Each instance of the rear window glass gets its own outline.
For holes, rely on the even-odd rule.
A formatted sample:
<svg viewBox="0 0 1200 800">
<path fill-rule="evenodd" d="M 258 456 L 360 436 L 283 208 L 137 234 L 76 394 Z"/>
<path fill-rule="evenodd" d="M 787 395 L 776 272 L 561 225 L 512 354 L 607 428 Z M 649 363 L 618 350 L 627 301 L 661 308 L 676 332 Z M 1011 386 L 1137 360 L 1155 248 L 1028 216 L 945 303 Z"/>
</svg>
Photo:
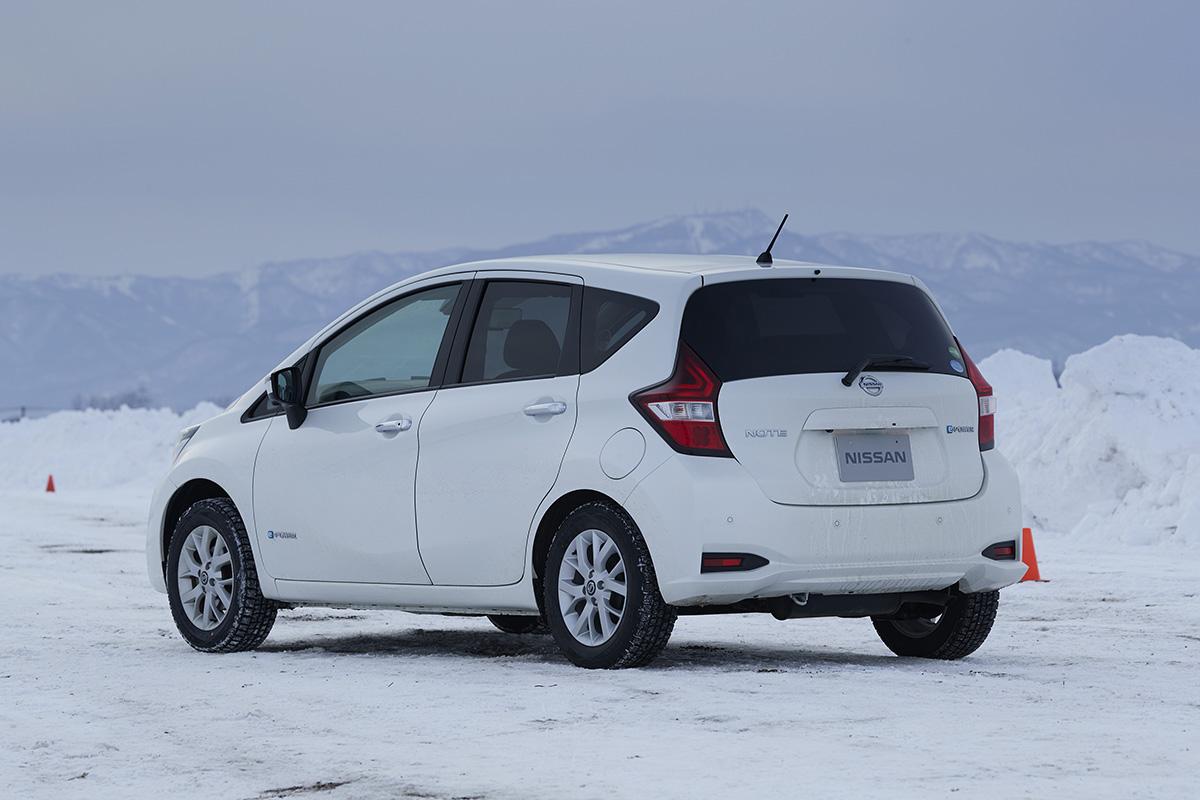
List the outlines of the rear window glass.
<svg viewBox="0 0 1200 800">
<path fill-rule="evenodd" d="M 654 301 L 620 292 L 589 287 L 584 290 L 582 314 L 581 359 L 581 371 L 585 373 L 599 366 L 628 342 L 656 316 L 659 306 Z"/>
<path fill-rule="evenodd" d="M 790 279 L 764 279 L 714 284 L 698 289 L 687 303 L 682 326 L 683 340 L 725 381 L 789 374 L 846 372 L 869 355 L 904 355 L 929 365 L 931 372 L 962 375 L 962 361 L 949 328 L 927 294 L 911 284 L 880 280 L 798 278 Z M 886 366 L 871 370 L 886 371 Z"/>
</svg>

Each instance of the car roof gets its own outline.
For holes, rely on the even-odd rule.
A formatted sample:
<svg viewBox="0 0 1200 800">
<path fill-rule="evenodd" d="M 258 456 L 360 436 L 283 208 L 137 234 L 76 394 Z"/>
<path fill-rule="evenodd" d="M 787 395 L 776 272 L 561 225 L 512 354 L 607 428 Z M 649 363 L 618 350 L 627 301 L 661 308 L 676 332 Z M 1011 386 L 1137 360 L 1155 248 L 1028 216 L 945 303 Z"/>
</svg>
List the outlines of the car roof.
<svg viewBox="0 0 1200 800">
<path fill-rule="evenodd" d="M 546 260 L 552 262 L 570 261 L 579 264 L 620 267 L 633 269 L 698 274 L 753 268 L 762 269 L 751 256 L 667 254 L 592 254 L 594 255 L 541 256 L 523 260 L 528 261 Z M 779 266 L 808 266 L 807 262 L 802 262 L 780 259 L 774 263 Z"/>
<path fill-rule="evenodd" d="M 661 275 L 706 276 L 733 273 L 751 273 L 755 276 L 767 277 L 769 269 L 784 273 L 811 273 L 811 269 L 819 269 L 828 277 L 854 277 L 911 282 L 914 278 L 906 274 L 875 268 L 847 267 L 777 258 L 770 267 L 759 266 L 755 256 L 738 255 L 656 254 L 565 254 L 561 255 L 543 255 L 487 260 L 455 265 L 422 274 L 429 276 L 444 272 L 483 271 L 539 271 L 577 274 L 586 279 L 587 273 L 620 272 L 627 274 L 650 273 Z"/>
</svg>

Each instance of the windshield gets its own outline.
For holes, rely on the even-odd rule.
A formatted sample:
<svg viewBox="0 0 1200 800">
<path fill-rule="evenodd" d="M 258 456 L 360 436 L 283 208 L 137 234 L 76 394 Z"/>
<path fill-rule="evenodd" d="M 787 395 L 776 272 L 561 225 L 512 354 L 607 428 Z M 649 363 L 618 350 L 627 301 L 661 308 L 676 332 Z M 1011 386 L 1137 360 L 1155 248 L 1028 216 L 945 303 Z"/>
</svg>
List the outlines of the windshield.
<svg viewBox="0 0 1200 800">
<path fill-rule="evenodd" d="M 683 339 L 723 381 L 792 374 L 821 373 L 844 373 L 874 354 L 903 355 L 929 366 L 928 372 L 965 376 L 965 366 L 951 331 L 929 297 L 915 285 L 892 281 L 832 278 L 759 279 L 715 284 L 699 288 L 687 303 L 682 326 Z M 904 363 L 870 367 L 878 372 L 906 368 Z"/>
</svg>

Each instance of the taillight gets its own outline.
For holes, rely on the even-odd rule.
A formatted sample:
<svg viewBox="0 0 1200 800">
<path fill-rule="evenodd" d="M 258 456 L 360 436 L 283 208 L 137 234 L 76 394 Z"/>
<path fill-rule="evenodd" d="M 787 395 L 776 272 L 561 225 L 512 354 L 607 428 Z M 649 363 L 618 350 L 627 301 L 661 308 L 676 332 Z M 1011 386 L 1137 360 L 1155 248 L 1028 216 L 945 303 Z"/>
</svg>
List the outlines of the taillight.
<svg viewBox="0 0 1200 800">
<path fill-rule="evenodd" d="M 675 371 L 667 381 L 634 394 L 630 398 L 635 406 L 673 449 L 685 454 L 732 457 L 720 429 L 717 411 L 717 397 L 721 384 L 715 375 L 687 345 L 681 343 Z"/>
<path fill-rule="evenodd" d="M 978 399 L 978 418 L 977 429 L 980 451 L 992 450 L 995 445 L 994 415 L 996 408 L 996 399 L 993 394 L 993 389 L 965 350 L 956 340 L 959 349 L 963 356 L 968 375 L 975 389 Z"/>
</svg>

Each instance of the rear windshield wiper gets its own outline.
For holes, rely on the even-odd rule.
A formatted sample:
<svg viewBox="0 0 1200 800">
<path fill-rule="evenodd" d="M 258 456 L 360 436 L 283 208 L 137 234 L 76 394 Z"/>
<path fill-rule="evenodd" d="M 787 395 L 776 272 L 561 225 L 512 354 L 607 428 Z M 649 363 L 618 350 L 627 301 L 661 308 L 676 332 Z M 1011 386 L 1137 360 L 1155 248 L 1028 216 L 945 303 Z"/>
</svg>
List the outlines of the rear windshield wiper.
<svg viewBox="0 0 1200 800">
<path fill-rule="evenodd" d="M 930 369 L 930 365 L 906 355 L 899 355 L 878 354 L 867 356 L 847 372 L 841 381 L 847 387 L 851 386 L 856 378 L 865 370 L 872 368 L 880 368 L 887 367 L 895 369 L 922 371 Z"/>
</svg>

